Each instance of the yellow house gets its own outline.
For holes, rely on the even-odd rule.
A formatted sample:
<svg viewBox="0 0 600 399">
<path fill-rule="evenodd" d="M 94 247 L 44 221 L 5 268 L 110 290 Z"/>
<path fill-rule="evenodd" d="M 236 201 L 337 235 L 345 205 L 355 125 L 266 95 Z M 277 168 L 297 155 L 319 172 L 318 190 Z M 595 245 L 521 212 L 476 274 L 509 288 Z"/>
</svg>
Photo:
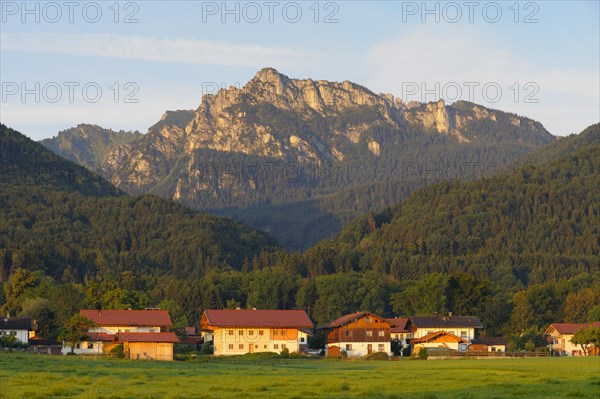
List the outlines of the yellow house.
<svg viewBox="0 0 600 399">
<path fill-rule="evenodd" d="M 200 329 L 205 342 L 213 342 L 215 355 L 232 355 L 259 352 L 280 352 L 284 349 L 288 349 L 290 353 L 308 350 L 307 340 L 314 325 L 304 310 L 237 310 L 205 310 L 200 321 Z"/>
<path fill-rule="evenodd" d="M 566 356 L 583 356 L 584 354 L 581 347 L 571 342 L 574 334 L 581 328 L 586 329 L 592 327 L 600 327 L 600 322 L 594 322 L 592 323 L 553 323 L 547 328 L 545 332 L 548 336 L 549 343 L 548 346 L 552 354 Z M 597 349 L 592 347 L 592 352 L 596 353 Z"/>
</svg>

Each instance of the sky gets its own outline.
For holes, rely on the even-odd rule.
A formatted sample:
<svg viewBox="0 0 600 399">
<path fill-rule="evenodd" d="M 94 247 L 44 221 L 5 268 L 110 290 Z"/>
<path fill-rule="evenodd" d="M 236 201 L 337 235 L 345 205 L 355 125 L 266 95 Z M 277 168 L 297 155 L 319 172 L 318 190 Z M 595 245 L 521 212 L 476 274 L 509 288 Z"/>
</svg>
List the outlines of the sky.
<svg viewBox="0 0 600 399">
<path fill-rule="evenodd" d="M 436 101 L 441 97 L 448 103 L 464 100 L 539 120 L 553 135 L 568 135 L 600 121 L 600 1 L 586 1 L 294 1 L 224 2 L 220 1 L 0 1 L 0 121 L 34 139 L 50 137 L 79 123 L 90 123 L 117 130 L 138 130 L 145 133 L 168 110 L 197 108 L 203 94 L 214 93 L 219 87 L 242 86 L 262 68 L 271 67 L 292 78 L 356 82 L 378 93 L 390 93 L 404 101 Z"/>
</svg>

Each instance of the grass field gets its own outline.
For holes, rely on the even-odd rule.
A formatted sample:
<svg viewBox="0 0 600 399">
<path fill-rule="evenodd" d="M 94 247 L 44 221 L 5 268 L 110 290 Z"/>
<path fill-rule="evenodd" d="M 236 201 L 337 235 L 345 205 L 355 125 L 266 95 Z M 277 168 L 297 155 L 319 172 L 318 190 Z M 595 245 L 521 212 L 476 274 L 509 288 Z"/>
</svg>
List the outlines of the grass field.
<svg viewBox="0 0 600 399">
<path fill-rule="evenodd" d="M 436 360 L 366 361 L 310 360 L 247 360 L 217 359 L 201 362 L 161 362 L 50 356 L 19 353 L 1 353 L 0 358 L 0 398 L 47 398 L 60 397 L 83 398 L 427 398 L 546 398 L 600 398 L 600 358 L 537 358 L 481 360 Z"/>
</svg>

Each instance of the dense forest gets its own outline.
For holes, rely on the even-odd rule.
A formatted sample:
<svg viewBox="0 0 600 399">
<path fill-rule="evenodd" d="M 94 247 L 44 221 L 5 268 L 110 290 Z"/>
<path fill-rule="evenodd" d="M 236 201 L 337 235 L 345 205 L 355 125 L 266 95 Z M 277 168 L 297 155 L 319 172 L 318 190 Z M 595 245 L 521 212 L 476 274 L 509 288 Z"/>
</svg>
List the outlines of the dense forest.
<svg viewBox="0 0 600 399">
<path fill-rule="evenodd" d="M 0 196 L 0 254 L 4 288 L 0 298 L 2 312 L 37 317 L 43 332 L 52 337 L 65 319 L 82 307 L 123 309 L 156 306 L 168 309 L 179 326 L 196 322 L 204 308 L 304 308 L 318 324 L 360 308 L 386 316 L 419 315 L 449 312 L 479 316 L 485 325 L 483 335 L 512 334 L 544 328 L 550 322 L 580 322 L 600 319 L 600 214 L 598 188 L 600 184 L 600 125 L 595 125 L 578 135 L 561 139 L 532 154 L 504 172 L 470 182 L 442 182 L 412 193 L 404 202 L 377 213 L 368 213 L 350 223 L 333 239 L 320 242 L 304 253 L 281 251 L 269 236 L 225 219 L 216 218 L 152 196 L 136 198 L 125 196 L 92 174 L 72 164 L 59 162 L 36 144 L 2 125 L 0 140 L 3 165 L 7 165 Z M 54 164 L 52 171 L 34 171 L 26 166 L 31 159 L 44 159 Z M 65 182 L 64 167 L 72 171 Z"/>
</svg>

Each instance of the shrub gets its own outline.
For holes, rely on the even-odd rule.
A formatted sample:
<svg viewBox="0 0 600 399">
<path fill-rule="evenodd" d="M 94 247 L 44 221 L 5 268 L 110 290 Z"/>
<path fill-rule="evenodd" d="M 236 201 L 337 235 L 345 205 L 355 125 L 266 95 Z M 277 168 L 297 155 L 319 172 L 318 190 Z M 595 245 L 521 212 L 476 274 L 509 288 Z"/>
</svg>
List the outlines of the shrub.
<svg viewBox="0 0 600 399">
<path fill-rule="evenodd" d="M 348 354 L 347 354 L 346 350 L 341 350 L 340 355 L 340 356 L 342 359 L 346 359 L 348 358 Z"/>
<path fill-rule="evenodd" d="M 204 355 L 213 355 L 214 353 L 214 347 L 212 344 L 212 342 L 206 342 L 202 345 L 201 349 L 201 353 Z"/>
<path fill-rule="evenodd" d="M 122 344 L 118 344 L 111 348 L 110 353 L 115 355 L 118 358 L 123 358 L 125 357 L 124 350 L 124 345 Z"/>
<path fill-rule="evenodd" d="M 280 355 L 281 358 L 285 359 L 289 357 L 290 353 L 288 348 L 285 348 L 281 350 Z"/>
<path fill-rule="evenodd" d="M 389 355 L 385 352 L 376 352 L 366 356 L 365 359 L 370 360 L 389 360 Z"/>
<path fill-rule="evenodd" d="M 418 355 L 419 359 L 424 360 L 425 360 L 428 358 L 429 354 L 429 352 L 427 348 L 421 348 L 418 353 Z"/>
</svg>

